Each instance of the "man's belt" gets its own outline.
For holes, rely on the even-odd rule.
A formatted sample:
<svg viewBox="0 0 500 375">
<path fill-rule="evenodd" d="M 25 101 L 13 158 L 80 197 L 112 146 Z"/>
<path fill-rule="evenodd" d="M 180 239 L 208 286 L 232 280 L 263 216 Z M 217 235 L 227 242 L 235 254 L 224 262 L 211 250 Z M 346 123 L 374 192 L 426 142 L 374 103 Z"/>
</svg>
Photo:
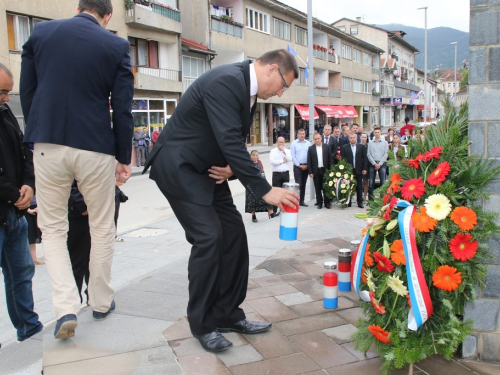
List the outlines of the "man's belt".
<svg viewBox="0 0 500 375">
<path fill-rule="evenodd" d="M 273 174 L 287 174 L 290 172 L 288 171 L 283 171 L 279 172 L 273 172 Z"/>
</svg>

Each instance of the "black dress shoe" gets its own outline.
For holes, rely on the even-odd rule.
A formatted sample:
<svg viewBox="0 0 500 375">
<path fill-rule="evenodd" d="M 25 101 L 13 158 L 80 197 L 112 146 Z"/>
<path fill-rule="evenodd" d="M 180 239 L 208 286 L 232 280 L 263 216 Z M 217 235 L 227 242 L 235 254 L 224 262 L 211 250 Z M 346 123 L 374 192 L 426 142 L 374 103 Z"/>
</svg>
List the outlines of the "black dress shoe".
<svg viewBox="0 0 500 375">
<path fill-rule="evenodd" d="M 218 327 L 217 326 L 217 330 L 222 333 L 231 331 L 239 333 L 248 334 L 255 334 L 264 332 L 271 328 L 272 324 L 265 322 L 251 322 L 246 319 L 229 325 Z"/>
<path fill-rule="evenodd" d="M 364 207 L 364 205 L 362 204 L 358 204 L 358 207 L 363 209 Z"/>
<path fill-rule="evenodd" d="M 299 206 L 308 207 L 307 203 L 306 205 L 305 203 L 306 202 L 300 202 Z"/>
<path fill-rule="evenodd" d="M 350 202 L 347 206 L 347 207 L 351 207 L 352 205 Z"/>
<path fill-rule="evenodd" d="M 201 335 L 197 335 L 193 333 L 191 334 L 199 341 L 201 345 L 206 351 L 213 352 L 220 352 L 229 349 L 233 344 L 223 336 L 217 331 L 214 331 L 209 333 Z"/>
<path fill-rule="evenodd" d="M 325 204 L 325 208 L 327 209 L 331 209 L 331 204 L 329 203 L 330 204 Z"/>
<path fill-rule="evenodd" d="M 317 209 L 322 209 L 323 205 L 321 204 L 317 204 Z"/>
</svg>

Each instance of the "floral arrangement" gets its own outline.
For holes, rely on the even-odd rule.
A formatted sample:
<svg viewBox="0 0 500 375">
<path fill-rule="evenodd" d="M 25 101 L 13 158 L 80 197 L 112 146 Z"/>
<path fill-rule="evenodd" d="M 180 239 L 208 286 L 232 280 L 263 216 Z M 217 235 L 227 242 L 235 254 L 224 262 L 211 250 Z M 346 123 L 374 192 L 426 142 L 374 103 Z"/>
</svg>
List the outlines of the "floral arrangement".
<svg viewBox="0 0 500 375">
<path fill-rule="evenodd" d="M 351 201 L 351 199 L 355 193 L 356 189 L 356 182 L 352 165 L 349 164 L 345 159 L 341 158 L 336 165 L 333 165 L 324 175 L 324 189 L 329 199 L 337 201 L 341 203 L 341 208 L 346 208 Z"/>
<path fill-rule="evenodd" d="M 468 152 L 467 123 L 466 106 L 459 114 L 449 115 L 435 127 L 428 127 L 423 142 L 409 141 L 409 159 L 399 163 L 390 155 L 391 178 L 378 190 L 383 193 L 370 206 L 369 215 L 357 214 L 368 222 L 363 232 L 363 240 L 358 250 L 353 273 L 353 284 L 361 299 L 367 302 L 362 304 L 366 319 L 358 322 L 358 332 L 354 335 L 355 347 L 366 352 L 373 343 L 385 361 L 381 369 L 386 375 L 392 368 L 400 368 L 417 362 L 432 354 L 440 354 L 449 360 L 472 329 L 472 321 L 463 321 L 465 305 L 474 299 L 477 287 L 483 287 L 486 274 L 485 262 L 489 259 L 487 238 L 500 229 L 494 222 L 496 215 L 483 211 L 481 202 L 489 197 L 484 187 L 500 173 L 500 167 L 494 167 L 492 163 Z"/>
</svg>

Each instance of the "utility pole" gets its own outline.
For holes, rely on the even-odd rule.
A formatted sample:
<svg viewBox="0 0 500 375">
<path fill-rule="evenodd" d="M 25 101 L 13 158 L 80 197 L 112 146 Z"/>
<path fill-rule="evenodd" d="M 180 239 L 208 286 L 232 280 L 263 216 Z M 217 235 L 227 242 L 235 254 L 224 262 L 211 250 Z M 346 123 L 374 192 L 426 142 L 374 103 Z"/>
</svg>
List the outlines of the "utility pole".
<svg viewBox="0 0 500 375">
<path fill-rule="evenodd" d="M 428 84 L 427 79 L 427 56 L 428 58 L 427 49 L 427 7 L 423 7 L 416 9 L 418 10 L 422 10 L 422 8 L 425 12 L 425 36 L 424 41 L 425 45 L 424 52 L 425 56 L 424 61 L 424 113 L 423 111 L 424 117 L 424 122 L 426 122 L 427 118 L 427 103 L 428 97 L 427 88 Z"/>
</svg>

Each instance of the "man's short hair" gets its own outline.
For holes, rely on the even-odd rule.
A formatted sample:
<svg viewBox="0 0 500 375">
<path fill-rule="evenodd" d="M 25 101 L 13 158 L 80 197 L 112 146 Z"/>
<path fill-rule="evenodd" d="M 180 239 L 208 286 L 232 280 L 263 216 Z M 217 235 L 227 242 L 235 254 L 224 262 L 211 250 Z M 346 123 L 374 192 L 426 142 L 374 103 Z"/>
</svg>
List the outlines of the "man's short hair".
<svg viewBox="0 0 500 375">
<path fill-rule="evenodd" d="M 353 126 L 358 126 L 358 127 L 360 126 L 356 123 L 354 123 L 351 125 L 351 129 Z"/>
<path fill-rule="evenodd" d="M 328 124 L 324 126 L 324 128 L 328 127 L 332 128 L 331 125 Z"/>
<path fill-rule="evenodd" d="M 377 126 L 373 128 L 375 129 L 373 131 L 381 130 L 381 128 Z"/>
<path fill-rule="evenodd" d="M 303 128 L 299 128 L 297 132 L 303 132 L 301 131 L 305 132 L 305 129 Z"/>
<path fill-rule="evenodd" d="M 9 78 L 13 79 L 13 75 L 12 73 L 4 64 L 0 63 L 0 71 L 6 72 L 5 73 Z"/>
<path fill-rule="evenodd" d="M 291 53 L 284 49 L 278 49 L 280 50 L 275 50 L 264 53 L 257 61 L 264 65 L 278 64 L 282 74 L 287 74 L 291 71 L 295 72 L 294 73 L 294 77 L 296 80 L 299 76 L 299 69 L 295 57 Z"/>
<path fill-rule="evenodd" d="M 78 8 L 80 8 L 80 12 L 84 12 L 84 11 L 96 14 L 102 18 L 106 15 L 111 14 L 113 10 L 111 0 L 79 0 Z"/>
<path fill-rule="evenodd" d="M 340 130 L 340 127 L 339 126 L 335 126 L 334 128 L 333 126 L 333 130 L 338 130 L 336 129 Z"/>
</svg>

